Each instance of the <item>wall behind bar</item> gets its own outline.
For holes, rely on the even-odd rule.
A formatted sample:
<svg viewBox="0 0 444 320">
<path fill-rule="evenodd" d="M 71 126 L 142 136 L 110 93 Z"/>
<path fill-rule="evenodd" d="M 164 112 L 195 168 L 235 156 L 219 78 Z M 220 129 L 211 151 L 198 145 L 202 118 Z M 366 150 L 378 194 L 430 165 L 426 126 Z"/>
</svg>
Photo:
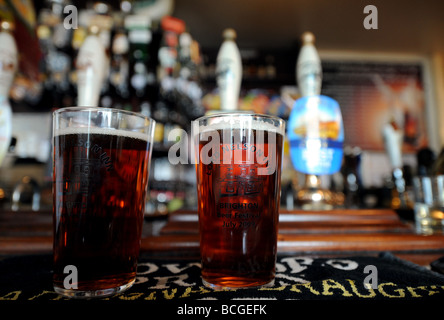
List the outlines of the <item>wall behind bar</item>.
<svg viewBox="0 0 444 320">
<path fill-rule="evenodd" d="M 374 1 L 338 0 L 333 1 L 285 0 L 242 0 L 209 1 L 203 0 L 176 0 L 174 11 L 175 16 L 185 20 L 189 29 L 204 48 L 219 48 L 223 29 L 229 27 L 236 29 L 238 36 L 237 41 L 240 48 L 273 48 L 292 47 L 299 43 L 299 37 L 305 31 L 310 30 L 316 35 L 316 47 L 321 51 L 329 51 L 334 50 L 379 55 L 388 53 L 396 55 L 412 54 L 422 56 L 430 61 L 430 92 L 435 118 L 430 117 L 428 121 L 435 121 L 439 124 L 444 121 L 444 0 L 413 1 L 386 1 L 378 0 Z M 370 4 L 377 8 L 377 29 L 366 29 L 363 23 L 368 14 L 364 13 L 364 8 Z M 437 126 L 438 134 L 431 147 L 437 151 L 444 145 L 444 126 Z M 293 70 L 294 64 L 287 67 Z"/>
<path fill-rule="evenodd" d="M 377 0 L 373 1 L 351 0 L 318 1 L 302 0 L 242 0 L 209 1 L 205 0 L 175 0 L 174 15 L 186 21 L 188 27 L 198 41 L 205 47 L 219 46 L 222 30 L 227 27 L 235 28 L 238 32 L 238 42 L 242 46 L 268 47 L 273 46 L 278 47 L 287 46 L 298 39 L 302 32 L 310 30 L 316 35 L 319 48 L 324 49 L 418 52 L 444 51 L 444 44 L 442 37 L 444 30 L 444 2 L 439 0 L 417 1 L 413 0 L 399 1 L 389 1 Z M 364 8 L 369 4 L 374 5 L 378 12 L 378 30 L 365 30 L 363 23 L 365 17 Z"/>
</svg>

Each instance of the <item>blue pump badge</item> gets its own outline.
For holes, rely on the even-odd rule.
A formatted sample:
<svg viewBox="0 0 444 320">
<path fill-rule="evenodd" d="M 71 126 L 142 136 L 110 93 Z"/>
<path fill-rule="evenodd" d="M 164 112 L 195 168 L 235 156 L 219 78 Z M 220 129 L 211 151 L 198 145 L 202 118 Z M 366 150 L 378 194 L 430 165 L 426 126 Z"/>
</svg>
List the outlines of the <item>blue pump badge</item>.
<svg viewBox="0 0 444 320">
<path fill-rule="evenodd" d="M 323 175 L 337 173 L 340 169 L 342 165 L 344 133 L 342 117 L 339 105 L 335 100 L 326 96 L 319 95 L 303 97 L 295 101 L 294 105 L 287 124 L 287 134 L 290 146 L 290 154 L 293 165 L 297 171 L 307 174 Z"/>
</svg>

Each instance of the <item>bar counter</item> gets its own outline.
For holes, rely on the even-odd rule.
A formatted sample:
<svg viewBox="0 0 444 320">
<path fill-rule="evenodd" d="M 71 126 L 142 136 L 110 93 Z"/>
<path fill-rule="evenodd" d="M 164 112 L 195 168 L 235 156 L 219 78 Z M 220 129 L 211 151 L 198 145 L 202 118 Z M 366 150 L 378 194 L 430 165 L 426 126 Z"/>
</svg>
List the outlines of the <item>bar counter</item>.
<svg viewBox="0 0 444 320">
<path fill-rule="evenodd" d="M 430 269 L 430 263 L 444 255 L 444 235 L 420 235 L 415 233 L 413 222 L 401 220 L 396 212 L 388 209 L 354 210 L 339 209 L 328 211 L 280 211 L 277 272 L 274 286 L 270 288 L 233 290 L 216 292 L 203 286 L 200 276 L 198 220 L 196 212 L 183 210 L 161 217 L 145 217 L 137 283 L 127 291 L 109 299 L 117 301 L 137 300 L 178 301 L 201 299 L 236 299 L 240 298 L 317 300 L 322 299 L 333 300 L 404 299 L 442 299 L 444 295 L 444 275 Z M 5 283 L 0 290 L 0 300 L 64 300 L 52 291 L 51 274 L 52 252 L 52 212 L 4 212 L 0 212 L 0 272 L 4 275 L 0 281 Z M 373 289 L 362 286 L 362 281 L 372 272 L 365 269 L 368 265 L 377 269 L 377 284 Z M 13 282 L 14 277 L 27 282 L 23 289 L 19 284 Z"/>
<path fill-rule="evenodd" d="M 326 255 L 331 256 L 352 255 L 375 255 L 382 251 L 389 251 L 399 257 L 426 267 L 432 261 L 444 255 L 444 235 L 420 235 L 415 233 L 413 222 L 401 220 L 395 211 L 388 209 L 336 209 L 324 211 L 281 210 L 279 221 L 278 254 L 292 254 L 316 256 Z M 141 247 L 141 252 L 164 256 L 169 255 L 174 256 L 178 255 L 199 258 L 198 216 L 196 212 L 181 210 L 166 216 L 147 216 L 144 223 Z M 52 252 L 52 215 L 50 211 L 35 212 L 29 211 L 22 212 L 2 211 L 0 215 L 0 255 L 39 254 Z"/>
</svg>

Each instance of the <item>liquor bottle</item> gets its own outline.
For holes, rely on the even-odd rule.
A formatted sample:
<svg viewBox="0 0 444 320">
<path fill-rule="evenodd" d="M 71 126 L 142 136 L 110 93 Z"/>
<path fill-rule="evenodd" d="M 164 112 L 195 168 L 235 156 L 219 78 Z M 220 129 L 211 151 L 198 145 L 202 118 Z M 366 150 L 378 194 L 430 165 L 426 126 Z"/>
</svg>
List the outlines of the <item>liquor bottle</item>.
<svg viewBox="0 0 444 320">
<path fill-rule="evenodd" d="M 132 109 L 129 105 L 129 99 L 130 95 L 129 86 L 129 41 L 127 32 L 123 25 L 124 21 L 123 17 L 120 19 L 116 19 L 115 27 L 113 31 L 112 42 L 110 49 L 110 61 L 107 90 L 103 95 L 101 101 L 103 106 L 105 106 L 104 99 L 108 100 L 108 104 L 112 107 L 120 109 Z"/>
<path fill-rule="evenodd" d="M 433 172 L 436 161 L 436 156 L 433 150 L 428 147 L 424 147 L 420 149 L 419 149 L 416 155 L 417 163 L 417 171 L 416 173 L 418 176 L 431 175 Z M 444 154 L 439 154 L 441 162 L 444 161 L 443 157 L 444 157 Z M 440 173 L 437 174 L 442 174 L 444 173 L 443 168 L 442 168 Z M 440 164 L 444 166 L 444 162 Z"/>
<path fill-rule="evenodd" d="M 150 78 L 148 74 L 148 70 L 147 63 L 150 58 L 148 48 L 149 50 L 149 45 L 152 39 L 151 25 L 151 21 L 149 17 L 142 15 L 128 15 L 125 19 L 125 27 L 128 34 L 129 46 L 129 73 L 131 89 L 130 87 L 130 93 L 140 99 L 144 96 Z"/>
<path fill-rule="evenodd" d="M 343 188 L 345 197 L 344 204 L 345 208 L 359 208 L 361 204 L 362 185 L 362 181 L 360 173 L 361 153 L 361 149 L 358 147 L 344 147 L 344 162 L 341 168 L 341 172 L 343 179 Z"/>
<path fill-rule="evenodd" d="M 434 161 L 432 166 L 431 167 L 431 174 L 438 175 L 443 175 L 444 173 L 444 146 Z"/>
<path fill-rule="evenodd" d="M 222 111 L 238 110 L 238 103 L 242 77 L 242 66 L 240 53 L 235 41 L 236 37 L 236 33 L 235 30 L 229 28 L 224 30 L 223 35 L 224 40 L 219 50 L 216 60 L 216 75 L 220 98 Z"/>
<path fill-rule="evenodd" d="M 195 66 L 192 61 L 191 56 L 191 51 L 192 39 L 191 35 L 187 32 L 183 32 L 179 37 L 179 48 L 178 61 L 180 65 L 179 77 L 183 79 L 187 80 L 193 77 L 196 71 Z"/>
<path fill-rule="evenodd" d="M 179 96 L 176 102 L 178 113 L 184 118 L 195 119 L 201 116 L 205 113 L 202 103 L 202 98 L 203 94 L 200 82 L 200 74 L 199 69 L 201 65 L 201 59 L 199 45 L 188 32 L 183 32 L 179 38 L 179 56 L 178 60 L 179 64 L 178 78 L 176 80 L 176 86 Z"/>
<path fill-rule="evenodd" d="M 296 170 L 305 174 L 304 186 L 296 193 L 296 200 L 303 209 L 331 209 L 335 203 L 335 195 L 329 190 L 321 187 L 321 175 L 331 175 L 339 171 L 341 166 L 343 153 L 342 147 L 344 138 L 343 122 L 339 104 L 329 97 L 320 95 L 322 75 L 320 59 L 314 46 L 314 37 L 312 33 L 307 32 L 302 35 L 303 44 L 297 60 L 297 83 L 302 97 L 295 101 L 288 122 L 288 136 L 290 144 L 290 154 L 293 165 Z"/>
<path fill-rule="evenodd" d="M 161 28 L 163 32 L 162 37 L 162 42 L 158 52 L 159 66 L 157 74 L 157 79 L 160 81 L 167 77 L 177 77 L 180 66 L 178 62 L 179 48 L 179 38 L 181 34 L 185 31 L 185 24 L 183 20 L 170 16 L 165 16 L 161 21 Z"/>
<path fill-rule="evenodd" d="M 18 65 L 18 58 L 17 47 L 14 38 L 11 33 L 13 25 L 10 21 L 0 21 L 0 28 L 0 54 L 0 166 L 5 156 L 10 145 L 12 130 L 12 113 L 9 101 L 9 93 Z"/>
<path fill-rule="evenodd" d="M 63 11 L 64 5 L 69 4 L 69 1 L 52 0 L 46 0 L 44 7 L 39 11 L 38 20 L 37 34 L 44 58 L 42 62 L 42 69 L 41 69 L 44 88 L 43 100 L 43 104 L 55 106 L 56 108 L 76 104 L 72 97 L 75 97 L 75 84 L 71 78 L 74 61 L 74 54 L 75 48 L 72 47 L 72 38 L 73 30 L 64 26 L 64 16 Z"/>
</svg>

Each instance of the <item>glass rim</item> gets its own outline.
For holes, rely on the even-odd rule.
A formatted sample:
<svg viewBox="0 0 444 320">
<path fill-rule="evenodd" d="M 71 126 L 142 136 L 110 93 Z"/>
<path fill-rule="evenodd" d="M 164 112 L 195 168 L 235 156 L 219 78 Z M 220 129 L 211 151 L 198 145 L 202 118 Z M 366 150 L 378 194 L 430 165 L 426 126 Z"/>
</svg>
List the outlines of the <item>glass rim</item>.
<svg viewBox="0 0 444 320">
<path fill-rule="evenodd" d="M 155 123 L 156 121 L 152 118 L 150 117 L 137 112 L 126 110 L 111 108 L 107 107 L 89 106 L 70 106 L 68 107 L 62 107 L 53 111 L 53 114 L 61 114 L 67 112 L 71 112 L 92 111 L 103 111 L 107 112 L 120 113 L 124 114 L 141 118 L 144 118 Z"/>
<path fill-rule="evenodd" d="M 285 120 L 277 116 L 266 114 L 257 113 L 253 111 L 236 110 L 234 111 L 225 111 L 207 114 L 192 121 L 193 123 L 197 123 L 198 128 L 204 127 L 211 128 L 212 126 L 211 121 L 229 121 L 233 120 L 240 123 L 244 120 L 241 119 L 251 119 L 259 123 L 263 122 L 270 126 L 265 130 L 268 131 L 275 132 L 285 137 L 285 132 L 286 122 Z M 195 134 L 201 132 L 200 129 L 193 133 Z M 260 129 L 264 130 L 264 127 Z"/>
<path fill-rule="evenodd" d="M 238 110 L 234 110 L 232 111 L 220 111 L 206 115 L 200 117 L 195 119 L 194 121 L 199 121 L 213 118 L 222 117 L 226 117 L 247 116 L 255 116 L 260 118 L 264 118 L 276 120 L 283 123 L 285 122 L 283 119 L 277 116 L 273 115 L 258 113 L 251 111 Z"/>
<path fill-rule="evenodd" d="M 265 114 L 257 113 L 253 111 L 235 110 L 237 111 L 225 111 L 207 114 L 192 121 L 192 136 L 208 131 L 217 130 L 231 130 L 239 124 L 241 124 L 245 121 L 250 122 L 250 120 L 256 124 L 247 127 L 241 126 L 237 128 L 242 130 L 249 129 L 263 130 L 269 132 L 273 132 L 285 136 L 286 122 L 285 120 L 277 116 Z M 223 122 L 230 122 L 228 126 L 221 124 Z"/>
</svg>

